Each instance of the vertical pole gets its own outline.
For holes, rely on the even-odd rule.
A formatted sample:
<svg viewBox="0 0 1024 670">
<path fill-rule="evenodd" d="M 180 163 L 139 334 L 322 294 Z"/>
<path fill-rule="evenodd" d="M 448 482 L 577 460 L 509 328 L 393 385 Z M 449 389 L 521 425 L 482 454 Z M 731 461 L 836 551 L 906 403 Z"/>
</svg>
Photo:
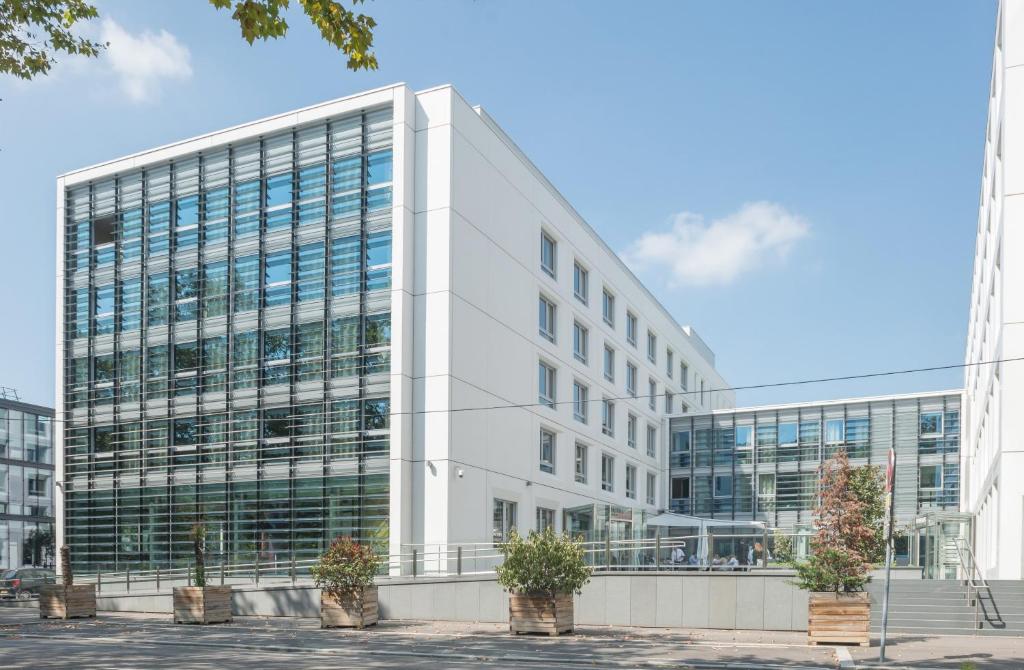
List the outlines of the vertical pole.
<svg viewBox="0 0 1024 670">
<path fill-rule="evenodd" d="M 294 553 L 291 558 L 290 572 L 291 576 L 291 583 L 294 585 L 296 582 L 296 566 Z"/>
<path fill-rule="evenodd" d="M 605 537 L 605 560 L 606 570 L 611 570 L 611 544 L 610 535 Z"/>
<path fill-rule="evenodd" d="M 893 549 L 892 540 L 894 501 L 893 491 L 894 487 L 896 463 L 894 445 L 889 449 L 885 491 L 886 495 L 886 512 L 884 534 L 886 546 L 884 595 L 883 600 L 881 633 L 879 653 L 879 662 L 885 662 L 885 655 L 887 636 L 888 610 L 891 581 L 890 577 Z"/>
<path fill-rule="evenodd" d="M 187 564 L 187 584 L 190 588 L 192 585 L 192 563 L 190 559 Z"/>
<path fill-rule="evenodd" d="M 130 592 L 130 566 L 126 566 L 125 588 L 126 592 Z"/>
<path fill-rule="evenodd" d="M 417 575 L 417 559 L 418 553 L 416 549 L 412 549 L 412 576 L 414 579 Z"/>
<path fill-rule="evenodd" d="M 255 562 L 254 578 L 255 584 L 259 585 L 260 568 L 259 555 L 257 554 Z"/>
<path fill-rule="evenodd" d="M 98 571 L 97 570 L 96 578 L 97 592 L 101 592 L 102 580 L 102 574 Z"/>
<path fill-rule="evenodd" d="M 762 539 L 762 564 L 763 568 L 768 569 L 768 540 L 767 525 L 763 528 Z"/>
<path fill-rule="evenodd" d="M 222 587 L 225 583 L 225 568 L 224 559 L 222 555 L 220 563 L 220 584 Z"/>
<path fill-rule="evenodd" d="M 160 588 L 161 577 L 161 573 L 159 565 L 158 565 L 156 569 L 156 591 L 159 592 Z"/>
<path fill-rule="evenodd" d="M 661 543 L 661 539 L 660 535 L 656 535 L 655 542 L 655 566 L 656 570 L 660 570 Z"/>
<path fill-rule="evenodd" d="M 462 569 L 463 549 L 460 545 L 457 548 L 457 575 L 462 576 Z"/>
</svg>

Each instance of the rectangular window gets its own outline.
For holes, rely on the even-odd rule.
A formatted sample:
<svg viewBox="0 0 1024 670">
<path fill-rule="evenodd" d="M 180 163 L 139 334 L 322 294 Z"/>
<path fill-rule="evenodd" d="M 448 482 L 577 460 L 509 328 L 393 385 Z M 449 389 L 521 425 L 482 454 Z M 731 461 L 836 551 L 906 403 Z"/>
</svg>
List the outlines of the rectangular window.
<svg viewBox="0 0 1024 670">
<path fill-rule="evenodd" d="M 657 454 L 657 431 L 654 426 L 648 425 L 646 428 L 646 451 L 648 456 L 654 458 Z"/>
<path fill-rule="evenodd" d="M 656 504 L 656 475 L 652 473 L 646 473 L 646 504 L 652 506 Z"/>
<path fill-rule="evenodd" d="M 589 390 L 587 386 L 578 381 L 574 381 L 573 388 L 573 398 L 574 418 L 583 423 L 587 423 L 588 419 L 589 395 Z"/>
<path fill-rule="evenodd" d="M 358 294 L 360 290 L 361 279 L 360 268 L 361 244 L 359 235 L 334 238 L 331 242 L 331 296 L 340 296 Z"/>
<path fill-rule="evenodd" d="M 794 422 L 786 422 L 778 424 L 778 446 L 795 446 L 798 442 L 798 425 Z"/>
<path fill-rule="evenodd" d="M 690 481 L 689 477 L 673 477 L 671 481 L 671 496 L 672 500 L 688 500 L 690 497 Z"/>
<path fill-rule="evenodd" d="M 143 218 L 143 211 L 140 207 L 122 212 L 121 217 L 121 226 L 122 236 L 120 256 L 122 262 L 132 261 L 140 258 L 142 250 Z"/>
<path fill-rule="evenodd" d="M 750 449 L 753 445 L 753 426 L 745 425 L 736 426 L 734 432 L 735 449 Z"/>
<path fill-rule="evenodd" d="M 557 245 L 554 239 L 546 233 L 542 231 L 541 236 L 541 266 L 542 270 L 553 278 L 556 276 L 556 261 Z"/>
<path fill-rule="evenodd" d="M 493 526 L 492 539 L 495 544 L 499 544 L 508 540 L 511 530 L 516 527 L 517 503 L 503 500 L 495 498 L 493 508 Z"/>
<path fill-rule="evenodd" d="M 688 390 L 688 386 L 689 370 L 688 365 L 684 362 L 680 362 L 680 385 L 682 390 L 684 391 Z"/>
<path fill-rule="evenodd" d="M 141 326 L 142 288 L 142 281 L 140 276 L 120 281 L 120 303 L 119 331 L 124 332 L 138 330 Z"/>
<path fill-rule="evenodd" d="M 924 465 L 919 467 L 919 488 L 925 490 L 942 489 L 942 465 Z"/>
<path fill-rule="evenodd" d="M 826 444 L 840 444 L 844 442 L 844 421 L 841 419 L 832 419 L 826 421 L 825 425 L 826 431 Z"/>
<path fill-rule="evenodd" d="M 636 467 L 631 465 L 627 465 L 625 473 L 626 477 L 626 489 L 625 493 L 627 498 L 636 499 L 637 495 L 636 482 L 636 473 L 637 475 Z"/>
<path fill-rule="evenodd" d="M 665 414 L 669 414 L 673 413 L 674 409 L 674 394 L 666 389 L 665 394 L 664 404 L 664 408 Z"/>
<path fill-rule="evenodd" d="M 261 183 L 259 179 L 234 184 L 235 196 L 235 234 L 236 238 L 246 237 L 258 234 L 260 226 L 260 217 L 259 212 L 261 196 Z"/>
<path fill-rule="evenodd" d="M 574 322 L 573 339 L 573 351 L 574 357 L 582 363 L 586 364 L 588 359 L 589 339 L 589 330 L 578 322 Z"/>
<path fill-rule="evenodd" d="M 574 262 L 574 296 L 584 304 L 588 304 L 589 288 L 589 272 L 578 263 L 580 262 Z"/>
<path fill-rule="evenodd" d="M 575 481 L 583 484 L 587 484 L 588 458 L 588 447 L 580 443 L 576 443 L 575 448 L 575 466 L 574 473 Z"/>
<path fill-rule="evenodd" d="M 608 399 L 602 399 L 602 431 L 605 435 L 614 436 L 614 428 L 615 418 L 614 413 L 615 407 L 615 403 Z"/>
<path fill-rule="evenodd" d="M 613 327 L 615 323 L 615 297 L 606 287 L 603 291 L 602 300 L 602 315 L 605 323 Z"/>
<path fill-rule="evenodd" d="M 292 265 L 292 254 L 291 249 L 267 254 L 265 264 L 265 303 L 267 307 L 290 304 L 291 300 Z"/>
<path fill-rule="evenodd" d="M 651 410 L 656 410 L 657 390 L 657 385 L 655 380 L 649 378 L 648 391 L 648 405 Z"/>
<path fill-rule="evenodd" d="M 555 510 L 541 507 L 536 507 L 536 528 L 538 532 L 543 532 L 548 529 L 555 530 Z"/>
<path fill-rule="evenodd" d="M 637 417 L 631 413 L 627 413 L 627 446 L 633 449 L 637 449 Z"/>
<path fill-rule="evenodd" d="M 208 244 L 227 239 L 228 233 L 228 219 L 230 211 L 230 199 L 228 187 L 216 188 L 206 192 L 204 206 L 204 232 L 206 243 Z"/>
<path fill-rule="evenodd" d="M 556 333 L 556 306 L 550 301 L 543 296 L 539 296 L 539 334 L 550 341 L 555 343 Z"/>
<path fill-rule="evenodd" d="M 635 365 L 627 361 L 626 366 L 626 388 L 627 392 L 630 396 L 635 398 L 637 394 L 637 369 Z"/>
<path fill-rule="evenodd" d="M 115 318 L 115 288 L 113 284 L 104 286 L 100 286 L 95 289 L 94 298 L 94 334 L 98 335 L 105 334 L 110 334 L 114 332 Z"/>
<path fill-rule="evenodd" d="M 227 371 L 227 336 L 222 335 L 203 339 L 201 356 L 202 360 L 203 375 L 201 380 L 203 393 L 222 392 L 226 390 Z"/>
<path fill-rule="evenodd" d="M 614 383 L 615 357 L 615 353 L 614 349 L 605 344 L 604 350 L 603 363 L 603 372 L 605 379 Z"/>
<path fill-rule="evenodd" d="M 293 181 L 292 172 L 289 172 L 268 176 L 266 180 L 266 226 L 268 231 L 291 226 L 292 216 Z"/>
<path fill-rule="evenodd" d="M 234 279 L 234 312 L 238 313 L 256 310 L 259 305 L 259 257 L 255 255 L 235 258 Z"/>
<path fill-rule="evenodd" d="M 637 331 L 638 327 L 637 318 L 633 313 L 627 311 L 626 320 L 626 338 L 628 343 L 634 347 L 637 345 Z"/>
<path fill-rule="evenodd" d="M 922 412 L 920 416 L 920 436 L 925 437 L 934 437 L 943 435 L 943 416 L 942 412 Z"/>
<path fill-rule="evenodd" d="M 297 302 L 320 300 L 324 298 L 325 266 L 325 257 L 324 246 L 322 242 L 307 244 L 299 247 L 298 252 L 297 285 Z"/>
<path fill-rule="evenodd" d="M 289 327 L 264 331 L 264 385 L 287 384 L 290 380 L 291 345 Z"/>
<path fill-rule="evenodd" d="M 670 461 L 670 467 L 689 467 L 691 460 L 691 435 L 689 431 L 679 431 L 672 434 Z"/>
<path fill-rule="evenodd" d="M 325 198 L 327 169 L 325 164 L 320 163 L 300 168 L 298 175 L 298 222 L 300 226 L 323 223 L 326 212 Z"/>
<path fill-rule="evenodd" d="M 175 272 L 174 295 L 174 304 L 175 322 L 194 321 L 197 317 L 198 295 L 198 272 L 196 268 L 188 268 Z"/>
<path fill-rule="evenodd" d="M 730 475 L 716 475 L 714 478 L 714 498 L 727 498 L 732 496 L 733 489 L 732 476 Z"/>
<path fill-rule="evenodd" d="M 370 233 L 367 237 L 365 254 L 366 272 L 366 291 L 370 292 L 391 290 L 392 236 L 391 230 Z M 390 194 L 390 186 L 387 190 Z"/>
<path fill-rule="evenodd" d="M 611 492 L 614 491 L 614 458 L 607 454 L 602 454 L 601 473 L 602 490 Z"/>
<path fill-rule="evenodd" d="M 674 372 L 674 352 L 670 349 L 666 349 L 666 374 L 669 379 L 673 378 Z"/>
<path fill-rule="evenodd" d="M 79 289 L 73 289 L 73 297 L 74 305 L 72 317 L 72 326 L 75 337 L 88 337 L 90 330 L 90 292 L 88 288 L 81 288 Z"/>
<path fill-rule="evenodd" d="M 540 470 L 546 473 L 555 474 L 555 434 L 545 429 L 540 429 L 539 456 Z"/>
<path fill-rule="evenodd" d="M 148 242 L 148 250 L 150 256 L 164 255 L 168 252 L 169 246 L 170 206 L 169 200 L 150 204 L 148 227 L 149 231 Z"/>
<path fill-rule="evenodd" d="M 538 367 L 539 379 L 539 402 L 554 409 L 556 400 L 556 369 L 543 362 L 540 362 Z"/>
<path fill-rule="evenodd" d="M 648 331 L 647 336 L 647 357 L 652 363 L 656 363 L 657 343 L 657 337 L 652 331 Z"/>
<path fill-rule="evenodd" d="M 203 285 L 202 314 L 203 318 L 208 318 L 222 316 L 227 313 L 228 301 L 228 264 L 226 260 L 205 264 L 203 268 Z"/>
<path fill-rule="evenodd" d="M 198 244 L 199 200 L 198 194 L 177 199 L 175 210 L 175 246 L 176 250 L 194 247 Z"/>
<path fill-rule="evenodd" d="M 322 322 L 303 323 L 297 326 L 297 339 L 295 349 L 295 356 L 297 360 L 296 373 L 298 381 L 318 381 L 322 379 L 323 371 L 323 358 L 325 342 Z"/>
</svg>

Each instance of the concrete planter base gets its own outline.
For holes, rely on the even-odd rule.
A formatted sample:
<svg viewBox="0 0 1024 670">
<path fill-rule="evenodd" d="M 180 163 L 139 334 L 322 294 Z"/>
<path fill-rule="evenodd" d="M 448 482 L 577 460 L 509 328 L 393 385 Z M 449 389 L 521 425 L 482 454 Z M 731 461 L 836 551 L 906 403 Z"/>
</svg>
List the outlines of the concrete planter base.
<svg viewBox="0 0 1024 670">
<path fill-rule="evenodd" d="M 355 594 L 347 594 L 339 598 L 331 595 L 325 591 L 321 591 L 321 628 L 342 627 L 352 627 L 360 629 L 376 624 L 379 618 L 378 595 L 378 586 L 363 587 L 360 598 Z"/>
<path fill-rule="evenodd" d="M 57 618 L 61 619 L 82 618 L 96 618 L 96 592 L 94 584 L 87 584 L 66 586 L 61 585 L 44 585 L 39 588 L 39 606 L 40 618 Z"/>
<path fill-rule="evenodd" d="M 849 593 L 813 592 L 809 594 L 808 615 L 808 640 L 810 645 L 823 644 L 854 644 L 862 646 L 870 646 L 870 614 L 871 602 L 869 594 L 865 592 Z"/>
<path fill-rule="evenodd" d="M 514 634 L 527 633 L 542 633 L 554 636 L 564 633 L 572 633 L 574 629 L 574 620 L 573 599 L 571 594 L 560 593 L 553 596 L 519 594 L 513 593 L 509 595 L 510 623 L 510 632 Z"/>
<path fill-rule="evenodd" d="M 206 586 L 204 587 L 174 587 L 173 592 L 174 623 L 187 623 L 204 624 L 232 622 L 231 598 L 232 586 Z"/>
</svg>

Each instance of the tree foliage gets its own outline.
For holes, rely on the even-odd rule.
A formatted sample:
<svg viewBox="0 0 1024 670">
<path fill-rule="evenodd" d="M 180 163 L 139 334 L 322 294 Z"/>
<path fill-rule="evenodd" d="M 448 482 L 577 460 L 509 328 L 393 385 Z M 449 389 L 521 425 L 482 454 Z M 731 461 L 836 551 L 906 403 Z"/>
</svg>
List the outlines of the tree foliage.
<svg viewBox="0 0 1024 670">
<path fill-rule="evenodd" d="M 60 54 L 96 57 L 107 45 L 75 34 L 75 28 L 98 16 L 97 8 L 85 0 L 0 0 L 0 71 L 26 80 L 49 72 Z M 347 56 L 347 67 L 352 71 L 377 69 L 378 63 L 372 48 L 376 21 L 371 17 L 348 8 L 337 0 L 298 0 L 304 13 L 326 41 Z M 251 45 L 256 40 L 276 39 L 286 35 L 289 26 L 283 14 L 290 6 L 290 0 L 208 0 L 215 8 L 233 10 L 232 17 L 239 25 L 242 37 Z M 350 0 L 353 7 L 363 4 L 364 0 Z"/>
<path fill-rule="evenodd" d="M 81 55 L 95 57 L 106 45 L 75 35 L 73 29 L 77 23 L 95 18 L 98 14 L 96 8 L 83 0 L 0 0 L 0 73 L 7 73 L 26 80 L 40 74 L 47 74 L 56 62 L 56 54 Z"/>
<path fill-rule="evenodd" d="M 362 545 L 355 542 L 349 537 L 340 537 L 335 539 L 327 550 L 310 569 L 315 585 L 338 600 L 348 595 L 360 598 L 364 587 L 373 585 L 374 579 L 380 568 L 380 558 L 369 545 Z"/>
<path fill-rule="evenodd" d="M 850 592 L 860 590 L 867 581 L 869 568 L 883 549 L 881 528 L 884 515 L 884 501 L 880 498 L 881 488 L 877 470 L 870 468 L 852 468 L 845 450 L 841 450 L 819 468 L 819 503 L 816 512 L 817 532 L 811 542 L 812 555 L 807 561 L 796 563 L 797 583 L 800 587 L 810 591 Z"/>
<path fill-rule="evenodd" d="M 206 587 L 205 560 L 205 546 L 206 530 L 205 526 L 200 523 L 196 523 L 191 530 L 189 536 L 193 543 L 194 554 L 195 558 L 195 567 L 194 582 L 197 587 Z"/>
<path fill-rule="evenodd" d="M 376 23 L 372 17 L 350 10 L 336 0 L 298 0 L 304 12 L 326 41 L 340 50 L 348 57 L 347 66 L 350 70 L 377 69 L 378 65 L 376 57 L 372 50 L 373 33 Z M 257 39 L 265 40 L 283 37 L 290 27 L 281 12 L 290 6 L 290 0 L 209 0 L 216 9 L 234 9 L 232 16 L 239 24 L 242 36 L 250 45 Z M 353 5 L 362 4 L 364 0 L 352 0 Z"/>
<path fill-rule="evenodd" d="M 584 585 L 590 581 L 591 568 L 585 564 L 582 540 L 572 538 L 567 534 L 557 535 L 550 527 L 540 533 L 531 532 L 526 540 L 513 528 L 507 541 L 499 547 L 505 558 L 503 564 L 497 567 L 498 582 L 508 591 L 521 594 L 554 596 L 559 593 L 579 593 Z"/>
</svg>

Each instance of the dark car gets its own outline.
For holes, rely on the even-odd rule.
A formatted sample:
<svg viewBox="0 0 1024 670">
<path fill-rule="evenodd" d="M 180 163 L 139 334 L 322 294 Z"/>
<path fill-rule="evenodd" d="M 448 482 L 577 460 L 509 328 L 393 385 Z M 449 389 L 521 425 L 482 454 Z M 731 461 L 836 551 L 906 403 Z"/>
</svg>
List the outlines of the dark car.
<svg viewBox="0 0 1024 670">
<path fill-rule="evenodd" d="M 55 574 L 52 570 L 40 568 L 30 568 L 26 567 L 7 571 L 0 575 L 0 598 L 15 599 L 26 599 L 37 597 L 40 585 L 56 583 Z"/>
</svg>

